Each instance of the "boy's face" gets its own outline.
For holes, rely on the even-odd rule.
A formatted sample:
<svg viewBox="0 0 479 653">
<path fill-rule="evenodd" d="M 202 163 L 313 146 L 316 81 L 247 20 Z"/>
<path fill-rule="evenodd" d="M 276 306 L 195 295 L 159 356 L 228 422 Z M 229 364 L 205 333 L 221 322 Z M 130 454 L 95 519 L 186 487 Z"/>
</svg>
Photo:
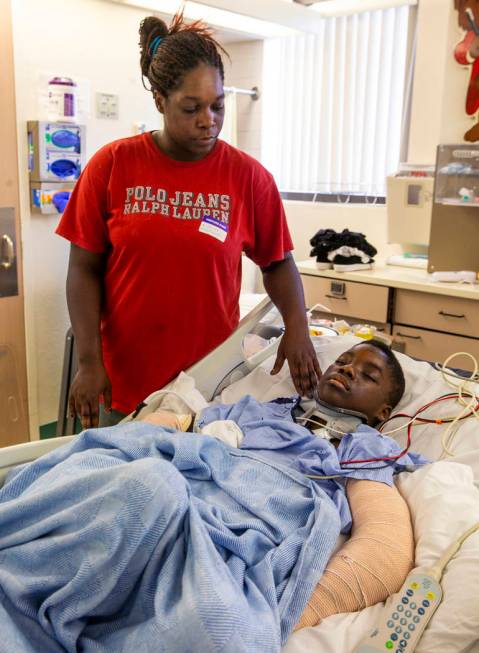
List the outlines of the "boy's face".
<svg viewBox="0 0 479 653">
<path fill-rule="evenodd" d="M 392 409 L 389 401 L 392 379 L 386 355 L 380 350 L 365 343 L 361 343 L 341 354 L 333 364 L 329 366 L 322 376 L 319 382 L 319 397 L 327 403 L 335 407 L 357 411 L 363 413 L 367 416 L 369 425 L 374 425 L 388 418 Z"/>
</svg>

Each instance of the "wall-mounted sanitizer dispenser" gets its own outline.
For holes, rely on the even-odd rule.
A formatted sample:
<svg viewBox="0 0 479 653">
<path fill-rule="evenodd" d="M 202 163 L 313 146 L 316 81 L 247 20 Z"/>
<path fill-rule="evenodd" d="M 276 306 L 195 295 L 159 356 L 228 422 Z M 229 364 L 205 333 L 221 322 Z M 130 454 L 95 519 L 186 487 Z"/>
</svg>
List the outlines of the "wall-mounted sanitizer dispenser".
<svg viewBox="0 0 479 653">
<path fill-rule="evenodd" d="M 65 122 L 29 121 L 27 125 L 28 131 L 30 190 L 30 202 L 32 211 L 47 214 L 62 213 L 75 182 L 78 178 L 85 164 L 85 126 Z"/>
</svg>

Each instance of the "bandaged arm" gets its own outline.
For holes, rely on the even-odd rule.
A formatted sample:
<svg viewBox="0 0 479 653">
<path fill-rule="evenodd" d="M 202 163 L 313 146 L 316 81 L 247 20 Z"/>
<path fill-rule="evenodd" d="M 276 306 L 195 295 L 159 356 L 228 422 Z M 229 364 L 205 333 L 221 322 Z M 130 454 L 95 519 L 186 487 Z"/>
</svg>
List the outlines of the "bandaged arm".
<svg viewBox="0 0 479 653">
<path fill-rule="evenodd" d="M 327 616 L 338 613 L 357 611 L 382 601 L 399 590 L 414 562 L 414 539 L 408 506 L 396 488 L 378 482 L 363 480 L 349 480 L 346 490 L 353 521 L 351 537 L 330 560 L 322 577 L 312 595 L 296 629 L 316 625 Z"/>
</svg>

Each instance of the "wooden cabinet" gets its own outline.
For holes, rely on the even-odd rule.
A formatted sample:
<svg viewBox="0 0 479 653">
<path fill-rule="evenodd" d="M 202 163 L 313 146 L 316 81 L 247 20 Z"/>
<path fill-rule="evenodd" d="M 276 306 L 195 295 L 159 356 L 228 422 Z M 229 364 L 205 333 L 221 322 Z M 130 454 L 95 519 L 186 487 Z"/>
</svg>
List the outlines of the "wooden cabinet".
<svg viewBox="0 0 479 653">
<path fill-rule="evenodd" d="M 393 334 L 397 343 L 402 344 L 402 350 L 409 355 L 427 360 L 442 362 L 450 355 L 459 352 L 469 352 L 479 361 L 479 301 L 450 296 L 438 295 L 401 289 L 396 289 L 393 318 Z M 452 366 L 472 370 L 472 361 L 467 357 L 457 358 L 452 361 Z"/>
<path fill-rule="evenodd" d="M 24 300 L 22 288 L 22 268 L 20 240 L 20 221 L 16 115 L 11 12 L 11 0 L 0 0 L 0 57 L 2 69 L 0 76 L 0 141 L 2 145 L 0 160 L 0 446 L 12 445 L 29 440 L 25 330 L 24 313 Z"/>
<path fill-rule="evenodd" d="M 393 325 L 392 331 L 395 342 L 402 344 L 401 351 L 413 357 L 442 363 L 449 356 L 454 353 L 461 352 L 466 352 L 472 354 L 479 362 L 479 339 L 468 338 L 425 329 L 421 329 L 402 325 Z M 468 370 L 472 370 L 471 360 L 467 357 L 458 357 L 451 362 L 451 366 Z"/>
<path fill-rule="evenodd" d="M 405 324 L 447 333 L 451 333 L 473 337 L 479 337 L 479 302 L 467 299 L 441 295 L 437 295 L 401 289 L 395 291 L 394 323 Z"/>
<path fill-rule="evenodd" d="M 383 277 L 376 283 L 350 280 L 351 272 L 346 280 L 339 275 L 332 278 L 332 272 L 309 274 L 300 270 L 305 293 L 306 305 L 310 308 L 318 303 L 330 309 L 332 313 L 320 312 L 320 317 L 344 319 L 351 324 L 362 323 L 372 324 L 393 335 L 397 348 L 413 357 L 431 361 L 443 362 L 450 355 L 457 352 L 469 352 L 479 361 L 479 292 L 476 299 L 445 294 L 444 289 L 437 293 L 395 286 L 390 270 L 387 283 Z M 466 357 L 458 358 L 452 362 L 452 366 L 472 370 L 471 360 Z M 397 283 L 404 286 L 404 281 L 400 281 L 401 277 L 399 271 Z M 471 291 L 470 296 L 477 296 Z"/>
<path fill-rule="evenodd" d="M 317 304 L 321 304 L 330 310 L 332 315 L 340 319 L 344 318 L 351 322 L 366 322 L 384 327 L 388 321 L 390 289 L 388 287 L 319 277 L 315 276 L 302 275 L 303 286 L 305 294 L 306 306 L 310 308 Z M 329 314 L 324 312 L 325 317 Z"/>
</svg>

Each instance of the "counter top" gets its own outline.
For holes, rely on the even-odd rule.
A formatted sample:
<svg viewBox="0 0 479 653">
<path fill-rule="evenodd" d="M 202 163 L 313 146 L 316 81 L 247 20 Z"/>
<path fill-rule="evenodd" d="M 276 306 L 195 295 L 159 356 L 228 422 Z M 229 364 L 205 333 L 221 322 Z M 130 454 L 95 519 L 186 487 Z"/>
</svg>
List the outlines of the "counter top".
<svg viewBox="0 0 479 653">
<path fill-rule="evenodd" d="M 426 270 L 381 264 L 377 262 L 373 270 L 369 270 L 346 272 L 339 272 L 332 269 L 328 270 L 318 270 L 314 258 L 309 260 L 296 262 L 298 269 L 301 274 L 354 282 L 358 282 L 442 295 L 479 300 L 479 284 L 474 284 L 439 282 L 430 281 L 430 276 Z"/>
</svg>

